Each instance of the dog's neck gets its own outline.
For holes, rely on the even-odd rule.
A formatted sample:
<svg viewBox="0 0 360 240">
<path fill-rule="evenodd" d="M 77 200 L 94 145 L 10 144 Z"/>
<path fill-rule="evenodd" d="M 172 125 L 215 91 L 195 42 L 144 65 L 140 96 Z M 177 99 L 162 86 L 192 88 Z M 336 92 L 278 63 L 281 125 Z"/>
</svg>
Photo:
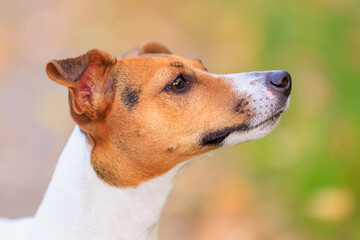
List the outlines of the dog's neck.
<svg viewBox="0 0 360 240">
<path fill-rule="evenodd" d="M 54 174 L 43 201 L 36 214 L 33 235 L 33 239 L 107 239 L 140 240 L 157 239 L 157 227 L 161 211 L 174 182 L 187 164 L 181 163 L 165 174 L 142 184 L 136 188 L 116 188 L 105 183 L 97 177 L 90 163 L 91 148 L 87 142 L 86 138 L 77 125 L 60 157 Z"/>
</svg>

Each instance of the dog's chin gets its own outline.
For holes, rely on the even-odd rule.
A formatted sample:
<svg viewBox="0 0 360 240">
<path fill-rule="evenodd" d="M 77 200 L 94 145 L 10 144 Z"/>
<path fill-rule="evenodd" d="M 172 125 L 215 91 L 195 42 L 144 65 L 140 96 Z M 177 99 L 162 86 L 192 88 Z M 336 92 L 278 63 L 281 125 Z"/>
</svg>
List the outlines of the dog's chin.
<svg viewBox="0 0 360 240">
<path fill-rule="evenodd" d="M 261 123 L 245 131 L 235 131 L 230 134 L 223 140 L 222 145 L 225 146 L 232 146 L 241 143 L 255 140 L 260 139 L 264 137 L 270 133 L 275 127 L 281 118 L 282 112 L 281 112 L 268 119 Z"/>
</svg>

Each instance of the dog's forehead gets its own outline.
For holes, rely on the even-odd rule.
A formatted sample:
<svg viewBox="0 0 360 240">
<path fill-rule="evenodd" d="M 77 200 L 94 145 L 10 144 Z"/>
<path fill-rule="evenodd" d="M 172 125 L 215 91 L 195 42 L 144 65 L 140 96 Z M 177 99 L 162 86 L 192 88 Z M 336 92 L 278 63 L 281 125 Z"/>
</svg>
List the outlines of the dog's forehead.
<svg viewBox="0 0 360 240">
<path fill-rule="evenodd" d="M 122 62 L 128 66 L 133 65 L 131 66 L 138 67 L 145 67 L 154 69 L 158 68 L 167 67 L 176 67 L 180 68 L 185 66 L 189 67 L 193 67 L 203 69 L 204 67 L 200 59 L 191 59 L 183 57 L 177 55 L 165 54 L 146 54 L 140 56 L 136 58 L 122 59 L 121 62 Z"/>
</svg>

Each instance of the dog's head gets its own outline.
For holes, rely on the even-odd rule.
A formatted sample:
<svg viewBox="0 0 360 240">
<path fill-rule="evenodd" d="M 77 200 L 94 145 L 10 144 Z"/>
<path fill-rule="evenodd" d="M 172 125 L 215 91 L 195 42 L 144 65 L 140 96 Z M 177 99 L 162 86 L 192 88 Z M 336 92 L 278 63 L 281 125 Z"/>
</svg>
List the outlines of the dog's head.
<svg viewBox="0 0 360 240">
<path fill-rule="evenodd" d="M 98 176 L 108 183 L 117 186 L 136 186 L 143 182 L 160 175 L 166 172 L 175 166 L 200 154 L 220 147 L 257 139 L 265 136 L 273 129 L 288 104 L 291 87 L 291 76 L 285 71 L 254 72 L 223 75 L 210 74 L 200 60 L 193 60 L 174 55 L 164 46 L 155 42 L 146 42 L 139 47 L 128 52 L 118 60 L 101 51 L 93 50 L 80 57 L 48 62 L 46 69 L 47 73 L 52 80 L 68 87 L 71 116 L 85 133 L 92 145 L 91 162 Z"/>
</svg>

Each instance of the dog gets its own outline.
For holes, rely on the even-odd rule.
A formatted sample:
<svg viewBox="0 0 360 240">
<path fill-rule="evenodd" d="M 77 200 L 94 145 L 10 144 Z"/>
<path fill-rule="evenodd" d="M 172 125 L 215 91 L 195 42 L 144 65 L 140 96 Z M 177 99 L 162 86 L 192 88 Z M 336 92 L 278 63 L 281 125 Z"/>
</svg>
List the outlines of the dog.
<svg viewBox="0 0 360 240">
<path fill-rule="evenodd" d="M 129 240 L 158 240 L 157 232 L 159 218 L 168 194 L 176 179 L 187 166 L 201 155 L 219 148 L 261 138 L 271 132 L 288 106 L 291 89 L 291 77 L 286 71 L 269 71 L 219 75 L 209 73 L 200 60 L 187 59 L 173 54 L 168 48 L 157 42 L 148 41 L 127 52 L 119 60 L 103 52 L 95 49 L 75 58 L 50 61 L 46 67 L 47 75 L 55 82 L 68 88 L 70 113 L 76 125 L 60 157 L 53 176 L 42 202 L 35 216 L 16 220 L 0 219 L 0 239 L 8 240 L 17 239 L 34 239 L 49 240 L 54 239 L 77 240 L 106 239 Z"/>
</svg>

